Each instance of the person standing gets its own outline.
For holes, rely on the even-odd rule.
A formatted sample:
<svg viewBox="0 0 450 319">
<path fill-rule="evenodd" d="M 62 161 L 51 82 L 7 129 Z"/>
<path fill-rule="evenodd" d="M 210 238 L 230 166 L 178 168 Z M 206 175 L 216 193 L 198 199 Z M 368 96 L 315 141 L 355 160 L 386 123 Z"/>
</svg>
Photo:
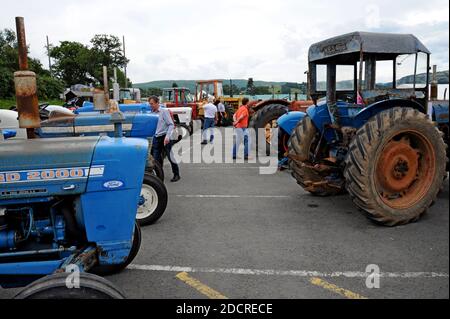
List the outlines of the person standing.
<svg viewBox="0 0 450 319">
<path fill-rule="evenodd" d="M 218 117 L 217 126 L 222 126 L 223 124 L 223 119 L 225 118 L 226 114 L 225 105 L 219 100 L 218 99 L 216 106 L 217 104 L 218 113 Z"/>
<path fill-rule="evenodd" d="M 156 131 L 153 139 L 151 151 L 152 156 L 163 166 L 163 152 L 165 152 L 170 162 L 173 174 L 173 179 L 172 177 L 171 182 L 176 182 L 180 180 L 179 166 L 175 161 L 172 151 L 173 141 L 169 138 L 172 136 L 175 126 L 171 115 L 169 110 L 165 108 L 162 108 L 159 102 L 159 98 L 157 96 L 153 96 L 149 98 L 149 103 L 153 112 L 159 116 Z"/>
<path fill-rule="evenodd" d="M 214 97 L 210 97 L 208 98 L 208 102 L 204 107 L 204 120 L 202 136 L 202 143 L 203 145 L 208 143 L 208 131 L 211 130 L 211 132 L 209 138 L 210 143 L 213 143 L 214 139 L 214 126 L 216 121 L 217 123 L 217 107 L 213 104 L 214 100 Z"/>
<path fill-rule="evenodd" d="M 233 147 L 233 159 L 237 159 L 237 152 L 243 140 L 244 143 L 244 159 L 247 160 L 249 159 L 249 151 L 250 145 L 248 128 L 249 120 L 249 112 L 248 107 L 249 98 L 243 98 L 242 105 L 233 116 L 233 126 L 235 127 L 236 137 L 236 141 Z"/>
</svg>

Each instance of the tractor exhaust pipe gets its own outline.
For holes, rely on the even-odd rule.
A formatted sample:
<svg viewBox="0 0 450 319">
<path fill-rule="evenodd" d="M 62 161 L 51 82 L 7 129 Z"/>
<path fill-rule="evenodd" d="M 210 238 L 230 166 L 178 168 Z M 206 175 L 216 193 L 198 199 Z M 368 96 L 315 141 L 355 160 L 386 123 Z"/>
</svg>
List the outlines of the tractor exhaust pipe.
<svg viewBox="0 0 450 319">
<path fill-rule="evenodd" d="M 431 90 L 430 94 L 430 98 L 432 101 L 436 101 L 438 98 L 438 90 L 437 71 L 437 66 L 435 65 L 433 65 L 432 73 Z"/>
<path fill-rule="evenodd" d="M 14 77 L 16 96 L 17 107 L 19 116 L 19 127 L 27 129 L 27 137 L 30 139 L 35 138 L 35 134 L 34 129 L 40 127 L 40 119 L 37 92 L 36 75 L 33 71 L 28 71 L 28 64 L 27 49 L 25 33 L 24 18 L 22 17 L 16 17 L 16 27 L 18 43 L 19 59 L 19 71 L 14 73 Z"/>
</svg>

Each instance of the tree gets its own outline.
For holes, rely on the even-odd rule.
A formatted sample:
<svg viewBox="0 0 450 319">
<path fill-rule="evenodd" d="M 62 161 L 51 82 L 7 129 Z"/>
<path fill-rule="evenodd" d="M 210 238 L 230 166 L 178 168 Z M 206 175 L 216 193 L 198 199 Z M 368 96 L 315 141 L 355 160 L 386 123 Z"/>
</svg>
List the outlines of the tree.
<svg viewBox="0 0 450 319">
<path fill-rule="evenodd" d="M 255 86 L 253 80 L 253 78 L 249 78 L 247 84 L 246 91 L 248 95 L 255 95 Z"/>
<path fill-rule="evenodd" d="M 254 95 L 262 95 L 271 94 L 270 89 L 268 86 L 257 86 L 259 87 L 255 87 L 254 93 L 256 94 Z"/>
<path fill-rule="evenodd" d="M 224 95 L 231 95 L 231 93 L 236 94 L 236 95 L 240 94 L 241 90 L 241 89 L 234 84 L 232 84 L 232 93 L 229 84 L 224 84 L 223 87 Z"/>
<path fill-rule="evenodd" d="M 103 84 L 103 66 L 107 66 L 109 75 L 113 74 L 114 67 L 121 68 L 125 67 L 128 62 L 129 62 L 123 54 L 122 48 L 122 44 L 117 36 L 101 34 L 102 35 L 95 35 L 91 40 L 92 47 L 90 51 L 90 57 L 89 72 L 99 83 Z M 126 82 L 124 78 L 122 82 Z"/>
<path fill-rule="evenodd" d="M 10 98 L 15 96 L 14 79 L 13 73 L 18 70 L 18 50 L 15 32 L 9 29 L 6 29 L 0 32 L 0 98 Z M 44 69 L 39 60 L 28 57 L 28 65 L 30 70 L 36 73 L 37 81 L 38 97 L 46 99 L 53 98 L 58 98 L 63 91 L 64 87 L 62 82 L 56 78 L 51 76 L 50 72 Z"/>
<path fill-rule="evenodd" d="M 50 57 L 55 60 L 53 67 L 54 74 L 64 81 L 65 85 L 68 87 L 75 84 L 83 84 L 87 85 L 94 82 L 94 78 L 91 76 L 89 71 L 93 68 L 90 51 L 88 47 L 78 42 L 62 41 L 59 46 L 53 47 L 50 50 Z"/>
<path fill-rule="evenodd" d="M 123 71 L 119 69 L 117 69 L 117 80 L 120 86 L 120 87 L 125 88 L 123 87 L 128 87 L 128 88 L 132 87 L 132 83 L 129 78 L 126 78 L 125 80 L 125 75 Z"/>
<path fill-rule="evenodd" d="M 178 86 L 179 85 L 175 82 L 172 83 L 172 88 L 177 88 Z"/>
<path fill-rule="evenodd" d="M 141 89 L 142 93 L 142 95 L 146 97 L 155 96 L 161 96 L 162 94 L 162 90 L 159 88 L 153 87 L 149 87 L 151 88 Z"/>
</svg>

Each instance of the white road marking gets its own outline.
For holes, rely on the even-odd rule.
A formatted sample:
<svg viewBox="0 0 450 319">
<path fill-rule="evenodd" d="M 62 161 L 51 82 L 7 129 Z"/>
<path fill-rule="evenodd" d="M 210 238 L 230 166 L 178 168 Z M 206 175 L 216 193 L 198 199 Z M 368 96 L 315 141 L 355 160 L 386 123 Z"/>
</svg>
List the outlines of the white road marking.
<svg viewBox="0 0 450 319">
<path fill-rule="evenodd" d="M 366 278 L 370 273 L 356 271 L 336 272 L 330 272 L 332 273 L 314 271 L 300 270 L 268 270 L 254 269 L 232 268 L 218 268 L 196 267 L 165 266 L 159 265 L 144 265 L 131 264 L 127 268 L 132 270 L 153 271 L 175 272 L 198 273 L 216 273 L 240 275 L 273 276 L 311 277 L 328 278 L 340 277 L 353 278 Z M 381 272 L 379 277 L 388 278 L 449 278 L 449 274 L 440 272 Z"/>
<path fill-rule="evenodd" d="M 291 198 L 291 196 L 279 195 L 280 196 L 268 195 L 175 195 L 176 197 L 187 198 Z"/>
</svg>

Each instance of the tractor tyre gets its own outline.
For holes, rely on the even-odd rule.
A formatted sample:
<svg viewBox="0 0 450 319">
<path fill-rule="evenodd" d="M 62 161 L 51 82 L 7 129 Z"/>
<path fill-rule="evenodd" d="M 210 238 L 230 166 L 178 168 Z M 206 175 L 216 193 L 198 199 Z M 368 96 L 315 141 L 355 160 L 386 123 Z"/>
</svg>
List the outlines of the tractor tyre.
<svg viewBox="0 0 450 319">
<path fill-rule="evenodd" d="M 278 159 L 279 161 L 286 157 L 287 157 L 289 150 L 289 143 L 290 135 L 283 130 L 284 129 L 279 128 L 278 137 Z"/>
<path fill-rule="evenodd" d="M 377 223 L 388 226 L 401 225 L 416 221 L 421 217 L 434 202 L 442 186 L 446 173 L 446 147 L 440 132 L 425 114 L 411 108 L 403 107 L 397 107 L 379 113 L 358 130 L 349 147 L 349 151 L 346 158 L 345 176 L 347 189 L 355 204 L 368 215 L 368 217 Z"/>
<path fill-rule="evenodd" d="M 129 254 L 124 262 L 119 264 L 111 265 L 102 265 L 96 266 L 89 271 L 96 275 L 103 276 L 107 276 L 111 275 L 116 274 L 124 270 L 134 259 L 137 255 L 139 251 L 141 245 L 142 237 L 141 233 L 141 229 L 138 222 L 135 222 L 135 225 L 133 233 L 133 237 L 132 246 Z"/>
<path fill-rule="evenodd" d="M 162 182 L 156 177 L 145 172 L 140 198 L 140 200 L 137 212 L 136 219 L 140 226 L 144 226 L 152 224 L 159 220 L 165 211 L 167 206 L 168 200 L 168 195 L 167 190 L 163 182 Z"/>
<path fill-rule="evenodd" d="M 256 134 L 256 149 L 258 155 L 259 144 L 258 146 L 259 140 L 258 136 L 259 132 L 259 129 L 266 129 L 269 124 L 271 129 L 277 126 L 276 124 L 274 127 L 274 122 L 280 117 L 285 114 L 289 112 L 289 107 L 284 105 L 278 104 L 272 104 L 265 106 L 256 112 L 252 117 L 249 126 L 255 130 Z M 265 152 L 266 156 L 270 156 L 271 152 L 270 146 L 271 146 L 270 142 L 271 136 L 267 136 L 265 146 Z"/>
<path fill-rule="evenodd" d="M 75 278 L 75 273 L 66 272 L 68 273 L 58 273 L 46 276 L 32 283 L 19 292 L 13 299 L 101 299 L 125 299 L 124 294 L 110 282 L 103 278 L 93 274 L 82 272 L 78 273 Z M 73 288 L 69 288 L 68 284 L 73 285 Z"/>
<path fill-rule="evenodd" d="M 332 182 L 326 179 L 327 176 L 314 168 L 314 164 L 312 160 L 317 144 L 320 139 L 320 134 L 309 116 L 305 116 L 297 125 L 292 134 L 289 143 L 289 167 L 292 173 L 292 175 L 303 189 L 316 196 L 332 196 L 342 194 L 345 190 L 344 185 Z"/>
<path fill-rule="evenodd" d="M 232 106 L 227 106 L 229 105 L 225 106 L 225 114 L 223 118 L 222 119 L 221 126 L 225 127 L 230 126 L 233 124 L 233 120 L 234 110 Z"/>
<path fill-rule="evenodd" d="M 150 154 L 147 163 L 147 165 L 145 171 L 149 174 L 158 177 L 163 183 L 165 178 L 165 177 L 163 168 L 161 164 L 153 158 Z"/>
</svg>

